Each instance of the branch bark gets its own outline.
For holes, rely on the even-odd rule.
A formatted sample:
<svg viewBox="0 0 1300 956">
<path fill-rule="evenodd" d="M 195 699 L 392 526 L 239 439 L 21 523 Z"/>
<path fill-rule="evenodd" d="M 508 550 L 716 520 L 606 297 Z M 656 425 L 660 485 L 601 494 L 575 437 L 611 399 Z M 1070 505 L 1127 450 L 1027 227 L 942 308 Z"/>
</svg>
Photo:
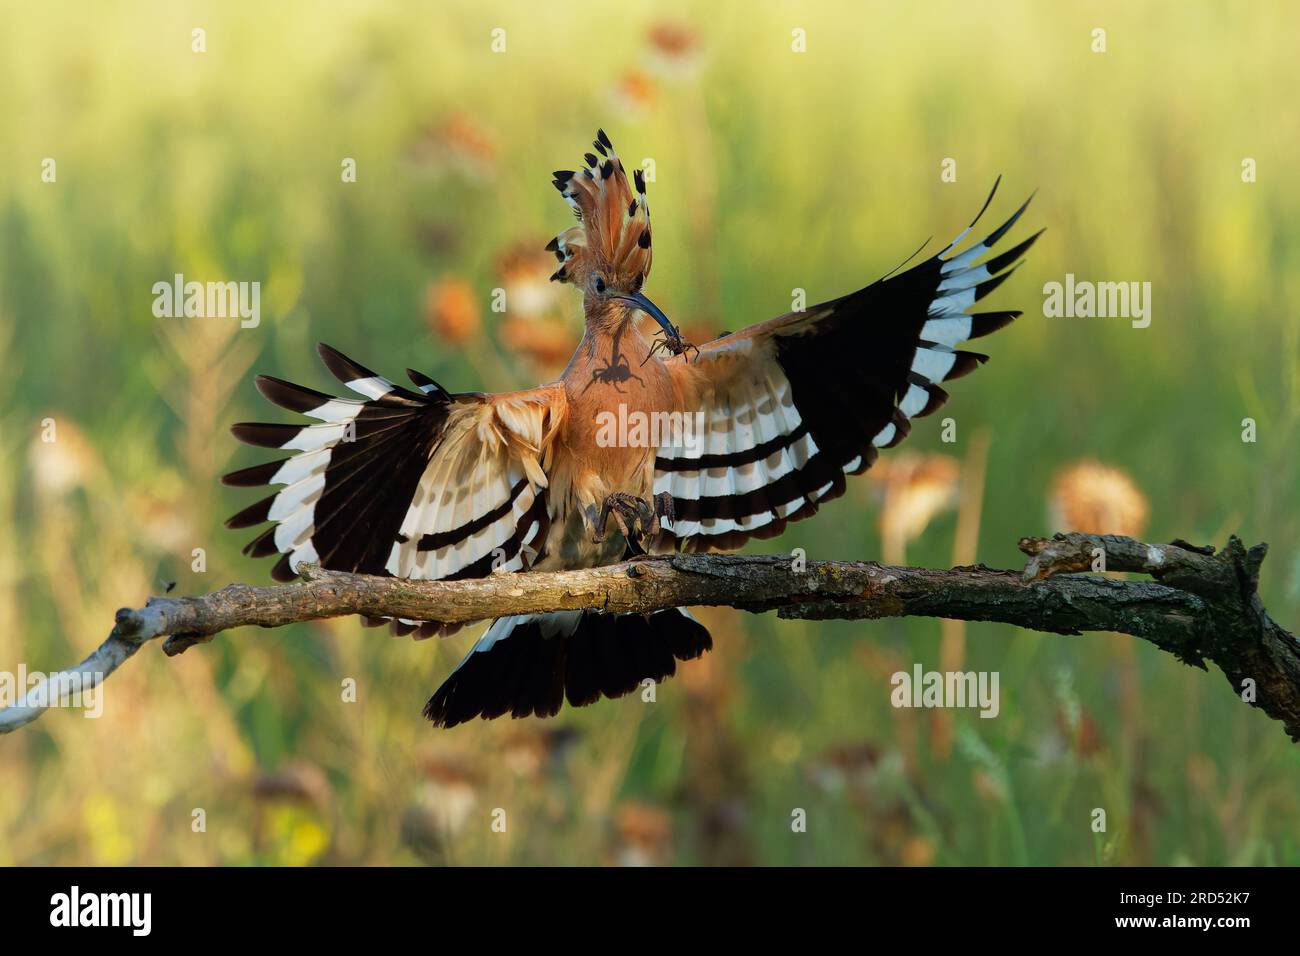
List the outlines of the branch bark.
<svg viewBox="0 0 1300 956">
<path fill-rule="evenodd" d="M 49 679 L 77 675 L 94 687 L 152 638 L 167 637 L 162 650 L 171 657 L 227 629 L 248 625 L 270 627 L 357 613 L 452 623 L 475 621 L 503 615 L 592 608 L 610 612 L 648 612 L 676 606 L 729 606 L 753 612 L 776 610 L 780 618 L 859 619 L 914 616 L 1001 622 L 1043 632 L 1074 635 L 1089 631 L 1119 632 L 1141 638 L 1195 667 L 1216 663 L 1241 698 L 1280 722 L 1293 740 L 1300 739 L 1300 648 L 1294 636 L 1269 618 L 1257 593 L 1259 570 L 1268 546 L 1261 544 L 1248 550 L 1233 536 L 1222 553 L 1184 543 L 1148 544 L 1124 537 L 1060 533 L 1051 539 L 1023 538 L 1018 545 L 1030 558 L 1023 571 L 997 570 L 980 565 L 946 570 L 883 566 L 872 562 L 809 562 L 802 569 L 788 556 L 706 555 L 672 554 L 593 569 L 504 575 L 454 582 L 413 581 L 304 567 L 301 583 L 264 587 L 234 584 L 202 597 L 152 598 L 144 608 L 120 610 L 109 638 L 81 664 Z M 0 712 L 0 734 L 35 720 L 50 703 L 30 695 Z M 1089 574 L 1100 554 L 1108 571 L 1148 574 L 1154 581 L 1136 581 Z"/>
</svg>

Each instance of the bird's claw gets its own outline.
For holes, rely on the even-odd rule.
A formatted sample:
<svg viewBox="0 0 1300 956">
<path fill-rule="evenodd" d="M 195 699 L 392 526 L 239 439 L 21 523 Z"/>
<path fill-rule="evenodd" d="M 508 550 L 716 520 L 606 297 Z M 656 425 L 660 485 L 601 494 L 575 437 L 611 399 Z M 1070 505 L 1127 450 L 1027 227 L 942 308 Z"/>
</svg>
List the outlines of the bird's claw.
<svg viewBox="0 0 1300 956">
<path fill-rule="evenodd" d="M 657 535 L 661 529 L 660 519 L 674 520 L 673 498 L 668 492 L 662 492 L 654 496 L 651 501 L 623 492 L 614 492 L 607 496 L 597 518 L 593 543 L 603 543 L 605 536 L 605 530 L 608 520 L 612 516 L 635 558 L 646 554 L 642 541 L 645 537 Z"/>
</svg>

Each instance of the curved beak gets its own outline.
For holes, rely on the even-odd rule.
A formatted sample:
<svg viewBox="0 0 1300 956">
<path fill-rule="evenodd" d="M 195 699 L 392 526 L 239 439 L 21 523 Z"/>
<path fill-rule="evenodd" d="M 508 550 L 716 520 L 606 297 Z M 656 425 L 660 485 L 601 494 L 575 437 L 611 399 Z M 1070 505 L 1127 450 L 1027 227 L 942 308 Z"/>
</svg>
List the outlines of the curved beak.
<svg viewBox="0 0 1300 956">
<path fill-rule="evenodd" d="M 672 325 L 667 316 L 650 300 L 641 291 L 628 295 L 618 295 L 617 298 L 633 306 L 653 318 L 661 327 L 670 339 L 680 339 L 680 334 L 676 327 Z"/>
</svg>

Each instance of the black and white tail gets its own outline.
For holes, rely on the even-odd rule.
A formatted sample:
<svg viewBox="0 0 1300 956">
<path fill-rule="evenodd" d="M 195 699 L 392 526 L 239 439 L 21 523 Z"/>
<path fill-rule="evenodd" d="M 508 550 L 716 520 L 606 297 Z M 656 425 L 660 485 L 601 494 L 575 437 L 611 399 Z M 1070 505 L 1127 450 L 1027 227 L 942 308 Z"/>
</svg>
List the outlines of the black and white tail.
<svg viewBox="0 0 1300 956">
<path fill-rule="evenodd" d="M 677 661 L 693 660 L 712 648 L 711 635 L 686 610 L 678 608 L 650 614 L 605 614 L 593 611 L 572 611 L 498 618 L 426 704 L 423 714 L 437 726 L 450 727 L 477 717 L 491 719 L 505 715 L 549 717 L 556 714 L 566 698 L 571 706 L 586 706 L 603 696 L 613 699 L 635 692 L 646 679 L 661 681 L 675 674 Z"/>
</svg>

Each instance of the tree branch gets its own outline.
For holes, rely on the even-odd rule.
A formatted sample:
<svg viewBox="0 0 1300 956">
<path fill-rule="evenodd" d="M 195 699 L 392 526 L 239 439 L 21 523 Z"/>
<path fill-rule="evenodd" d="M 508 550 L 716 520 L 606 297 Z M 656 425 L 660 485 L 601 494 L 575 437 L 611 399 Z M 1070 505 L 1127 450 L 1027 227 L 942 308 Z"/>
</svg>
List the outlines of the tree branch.
<svg viewBox="0 0 1300 956">
<path fill-rule="evenodd" d="M 153 598 L 143 609 L 121 609 L 110 637 L 76 669 L 51 676 L 51 681 L 76 673 L 95 687 L 150 639 L 166 636 L 163 649 L 170 657 L 227 629 L 246 625 L 275 626 L 357 613 L 450 623 L 475 621 L 504 615 L 593 608 L 610 612 L 648 612 L 676 606 L 729 606 L 753 612 L 775 610 L 784 618 L 851 619 L 915 616 L 1001 622 L 1048 633 L 1119 632 L 1136 636 L 1196 667 L 1214 661 L 1241 697 L 1282 723 L 1294 741 L 1300 737 L 1300 644 L 1266 614 L 1257 592 L 1259 569 L 1268 547 L 1262 544 L 1248 550 L 1233 536 L 1222 553 L 1181 542 L 1155 546 L 1124 537 L 1065 534 L 1050 539 L 1024 538 L 1018 544 L 1031 558 L 1022 572 L 977 566 L 938 570 L 883 566 L 869 562 L 797 562 L 787 556 L 672 554 L 593 569 L 501 575 L 453 582 L 429 582 L 350 574 L 305 566 L 300 583 L 262 587 L 235 584 L 201 597 Z M 31 695 L 0 712 L 0 734 L 35 720 L 49 703 Z M 1145 573 L 1154 581 L 1132 581 L 1087 574 L 1104 555 L 1104 570 Z"/>
</svg>

